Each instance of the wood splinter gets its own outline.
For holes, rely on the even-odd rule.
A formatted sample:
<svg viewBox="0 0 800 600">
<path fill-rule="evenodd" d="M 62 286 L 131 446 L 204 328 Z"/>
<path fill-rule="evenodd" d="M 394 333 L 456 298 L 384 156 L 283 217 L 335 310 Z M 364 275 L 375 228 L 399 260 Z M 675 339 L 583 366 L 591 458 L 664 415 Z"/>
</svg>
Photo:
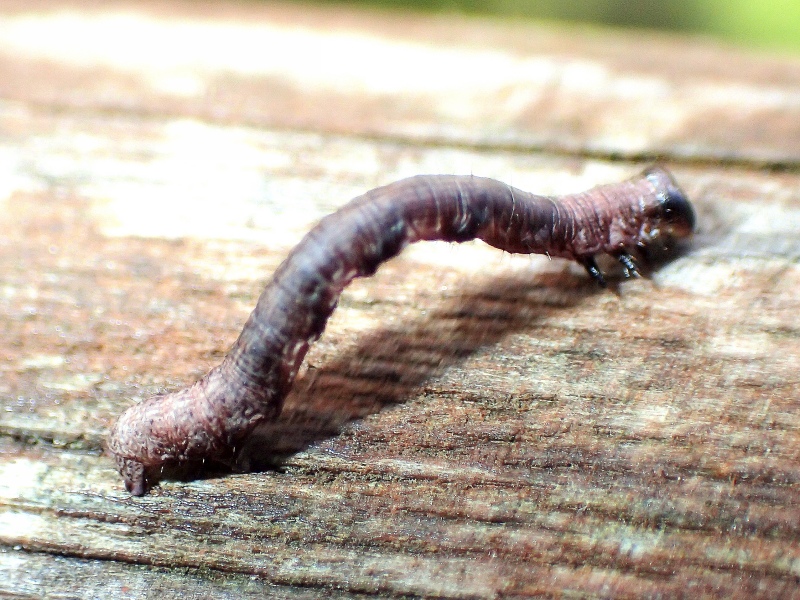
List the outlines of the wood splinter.
<svg viewBox="0 0 800 600">
<path fill-rule="evenodd" d="M 397 255 L 408 244 L 422 240 L 468 241 L 476 238 L 509 253 L 535 253 L 575 260 L 602 286 L 607 283 L 594 258 L 606 253 L 619 259 L 627 276 L 639 276 L 632 254 L 654 242 L 687 238 L 694 228 L 695 218 L 691 204 L 666 170 L 652 167 L 640 176 L 621 183 L 600 186 L 586 192 L 555 197 L 537 196 L 492 179 L 471 176 L 421 175 L 369 191 L 320 221 L 295 247 L 273 275 L 233 347 L 219 365 L 190 387 L 143 401 L 123 412 L 108 437 L 108 450 L 113 453 L 128 492 L 141 496 L 161 477 L 163 468 L 208 459 L 228 458 L 258 424 L 277 417 L 310 345 L 321 335 L 343 289 L 356 277 L 372 275 L 381 263 Z"/>
</svg>

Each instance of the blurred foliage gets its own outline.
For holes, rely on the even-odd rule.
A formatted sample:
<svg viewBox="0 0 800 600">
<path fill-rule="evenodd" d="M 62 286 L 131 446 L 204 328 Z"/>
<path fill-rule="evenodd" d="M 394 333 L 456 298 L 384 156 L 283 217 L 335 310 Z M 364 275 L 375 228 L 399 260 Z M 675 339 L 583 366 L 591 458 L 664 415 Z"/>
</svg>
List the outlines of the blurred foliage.
<svg viewBox="0 0 800 600">
<path fill-rule="evenodd" d="M 404 8 L 423 11 L 446 12 L 569 21 L 623 27 L 647 28 L 709 35 L 739 44 L 800 52 L 800 0 L 534 0 L 349 0 L 353 4 L 366 4 L 397 9 Z"/>
</svg>

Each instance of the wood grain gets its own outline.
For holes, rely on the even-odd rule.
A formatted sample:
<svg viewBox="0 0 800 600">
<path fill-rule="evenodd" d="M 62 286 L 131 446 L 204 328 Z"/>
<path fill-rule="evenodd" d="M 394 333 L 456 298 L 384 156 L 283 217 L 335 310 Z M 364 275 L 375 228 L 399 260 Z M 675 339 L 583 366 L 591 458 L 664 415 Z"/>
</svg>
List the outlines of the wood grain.
<svg viewBox="0 0 800 600">
<path fill-rule="evenodd" d="M 110 4 L 102 9 L 52 2 L 36 9 L 6 3 L 0 45 L 0 282 L 0 403 L 0 591 L 11 596 L 159 595 L 165 598 L 242 594 L 296 598 L 424 597 L 479 598 L 575 595 L 585 597 L 794 597 L 800 573 L 798 426 L 800 201 L 795 94 L 800 65 L 795 59 L 747 56 L 699 42 L 562 31 L 458 19 L 415 18 L 403 25 L 396 16 L 273 5 Z M 420 172 L 476 173 L 547 193 L 567 193 L 629 176 L 641 168 L 635 157 L 662 155 L 698 210 L 699 232 L 688 252 L 644 281 L 625 282 L 618 295 L 597 290 L 579 268 L 557 260 L 513 258 L 476 244 L 460 249 L 434 244 L 411 250 L 347 290 L 275 428 L 264 428 L 253 442 L 256 472 L 165 483 L 147 498 L 131 499 L 122 489 L 101 441 L 116 416 L 142 397 L 192 381 L 217 362 L 230 345 L 268 276 L 311 223 L 365 189 Z M 93 36 L 98 19 L 131 13 L 168 40 L 205 26 L 206 42 L 225 31 L 299 29 L 322 44 L 344 43 L 330 32 L 347 32 L 379 53 L 406 43 L 420 56 L 403 89 L 378 90 L 367 65 L 349 65 L 343 74 L 364 85 L 337 91 L 310 71 L 290 81 L 252 60 L 254 73 L 233 69 L 239 59 L 198 68 L 214 56 L 184 49 L 185 61 L 157 87 L 149 64 L 132 63 Z M 97 56 L 82 63 L 54 52 L 42 28 L 8 41 L 20 21 L 76 26 Z M 480 92 L 452 94 L 501 64 L 528 65 L 518 82 L 496 78 Z M 470 68 L 425 91 L 443 56 L 468 57 Z M 550 70 L 552 85 L 543 87 L 531 64 Z"/>
</svg>

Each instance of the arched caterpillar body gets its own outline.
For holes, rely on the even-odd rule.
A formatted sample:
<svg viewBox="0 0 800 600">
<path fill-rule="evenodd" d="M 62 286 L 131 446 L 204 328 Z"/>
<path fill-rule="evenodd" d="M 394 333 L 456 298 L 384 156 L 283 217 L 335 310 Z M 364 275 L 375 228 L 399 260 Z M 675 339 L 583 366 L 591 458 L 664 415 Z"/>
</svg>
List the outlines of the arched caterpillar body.
<svg viewBox="0 0 800 600">
<path fill-rule="evenodd" d="M 655 167 L 630 180 L 595 188 L 583 193 L 554 197 L 537 196 L 491 179 L 469 176 L 426 175 L 413 177 L 369 191 L 320 221 L 288 255 L 264 290 L 239 337 L 221 364 L 188 388 L 149 399 L 128 409 L 114 425 L 107 442 L 130 493 L 141 496 L 158 479 L 164 466 L 229 455 L 260 422 L 277 417 L 309 346 L 321 335 L 343 289 L 354 278 L 373 274 L 381 263 L 398 254 L 408 244 L 422 240 L 461 242 L 477 238 L 510 253 L 539 253 L 576 260 L 601 284 L 606 283 L 593 258 L 603 252 L 619 258 L 629 276 L 638 274 L 630 253 L 658 238 L 684 238 L 692 233 L 695 218 L 692 206 L 666 170 Z"/>
</svg>

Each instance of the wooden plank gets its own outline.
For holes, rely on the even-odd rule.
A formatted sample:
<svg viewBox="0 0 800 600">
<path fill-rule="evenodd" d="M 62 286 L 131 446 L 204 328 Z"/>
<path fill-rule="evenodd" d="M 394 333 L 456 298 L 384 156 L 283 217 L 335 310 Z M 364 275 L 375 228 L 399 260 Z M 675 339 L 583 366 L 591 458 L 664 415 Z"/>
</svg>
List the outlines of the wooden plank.
<svg viewBox="0 0 800 600">
<path fill-rule="evenodd" d="M 636 158 L 653 157 L 740 162 L 796 167 L 800 153 L 800 70 L 796 60 L 749 55 L 697 41 L 592 32 L 470 20 L 453 16 L 420 18 L 403 14 L 355 12 L 340 6 L 332 8 L 263 3 L 242 4 L 182 2 L 95 3 L 48 0 L 32 11 L 23 4 L 8 12 L 0 29 L 0 96 L 59 109 L 66 107 L 193 117 L 225 123 L 242 121 L 262 126 L 387 137 L 428 144 L 439 143 Z"/>
<path fill-rule="evenodd" d="M 100 560 L 80 559 L 41 553 L 30 553 L 20 549 L 2 548 L 0 552 L 0 572 L 4 593 L 13 588 L 12 598 L 52 598 L 54 590 L 63 589 L 68 581 L 72 598 L 100 597 L 151 598 L 158 595 L 167 597 L 235 599 L 240 598 L 275 598 L 279 600 L 306 600 L 320 597 L 318 590 L 276 586 L 256 577 L 188 569 L 176 570 Z M 335 600 L 364 598 L 362 595 L 326 590 L 325 595 Z"/>
<path fill-rule="evenodd" d="M 634 173 L 641 164 L 585 156 L 603 136 L 605 112 L 572 155 L 559 145 L 541 153 L 486 146 L 479 130 L 457 146 L 440 144 L 425 113 L 417 138 L 389 128 L 376 140 L 366 117 L 352 117 L 350 136 L 307 119 L 307 132 L 277 127 L 298 124 L 254 117 L 236 78 L 231 89 L 241 99 L 224 118 L 164 98 L 133 76 L 126 106 L 116 85 L 131 73 L 118 59 L 83 71 L 97 77 L 80 89 L 25 75 L 1 59 L 0 148 L 4 204 L 0 216 L 2 375 L 0 382 L 0 590 L 5 594 L 92 596 L 126 586 L 133 598 L 157 591 L 163 598 L 242 594 L 308 597 L 335 589 L 342 596 L 528 597 L 533 595 L 778 597 L 794 595 L 798 576 L 798 378 L 800 343 L 796 321 L 800 247 L 800 176 L 758 169 L 762 150 L 732 133 L 726 149 L 739 165 L 713 166 L 713 152 L 698 149 L 700 161 L 670 164 L 699 211 L 700 232 L 689 249 L 645 281 L 623 282 L 618 295 L 596 289 L 576 266 L 543 258 L 511 257 L 480 245 L 415 245 L 372 277 L 349 288 L 278 421 L 253 438 L 254 474 L 209 473 L 203 480 L 166 482 L 142 499 L 128 497 L 101 446 L 113 418 L 141 397 L 191 381 L 217 362 L 235 338 L 267 277 L 311 223 L 367 188 L 418 172 L 475 172 L 546 194 L 577 190 Z M 312 32 L 333 18 L 331 11 L 238 5 L 228 18 L 214 4 L 194 16 L 211 28 L 296 20 Z M 720 74 L 766 94 L 768 76 L 748 71 L 756 63 L 774 69 L 776 87 L 790 84 L 796 64 L 721 54 L 693 76 L 709 85 Z M 430 47 L 463 30 L 465 45 L 500 26 L 418 20 L 407 35 L 439 32 Z M 371 26 L 377 47 L 392 37 L 390 19 L 344 12 L 344 29 Z M 148 7 L 143 22 L 178 32 L 187 7 L 176 3 L 173 11 Z M 638 45 L 635 61 L 672 47 L 684 57 L 707 48 L 657 41 Z M 768 142 L 783 166 L 794 162 L 790 127 Z M 546 49 L 520 45 L 521 33 L 499 49 L 532 60 Z M 51 55 L 47 75 L 75 76 L 82 68 Z M 597 61 L 601 44 L 591 37 L 577 40 L 575 54 Z M 398 120 L 412 128 L 411 106 L 429 97 L 412 95 Z M 12 31 L 30 13 L 5 6 Z M 791 116 L 791 95 L 776 94 L 773 104 Z M 668 60 L 652 77 L 679 77 Z M 474 112 L 451 118 L 467 132 Z M 721 107 L 720 121 L 709 119 L 711 129 L 737 114 Z M 645 154 L 661 153 L 658 139 L 647 138 Z M 708 139 L 687 133 L 684 139 L 704 149 Z M 267 115 L 273 95 L 252 104 Z M 324 87 L 309 103 L 337 97 Z M 93 28 L 97 12 L 76 20 Z M 564 44 L 551 34 L 536 44 Z M 629 41 L 615 41 L 619 61 Z M 552 113 L 545 113 L 544 127 L 555 127 Z"/>
</svg>

